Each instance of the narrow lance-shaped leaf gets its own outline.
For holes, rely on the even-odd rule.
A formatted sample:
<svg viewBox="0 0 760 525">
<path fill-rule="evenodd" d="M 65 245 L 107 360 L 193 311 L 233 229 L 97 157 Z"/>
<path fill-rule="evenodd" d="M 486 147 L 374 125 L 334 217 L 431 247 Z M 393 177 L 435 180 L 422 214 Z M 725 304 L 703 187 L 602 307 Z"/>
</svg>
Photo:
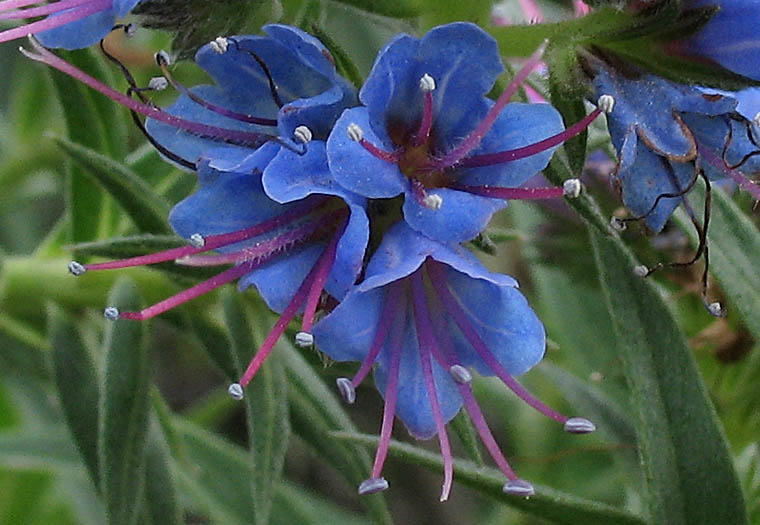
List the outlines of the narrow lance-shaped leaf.
<svg viewBox="0 0 760 525">
<path fill-rule="evenodd" d="M 703 523 L 708 515 L 712 523 L 746 523 L 744 502 L 725 439 L 691 354 L 673 316 L 652 282 L 634 275 L 635 260 L 618 238 L 605 236 L 589 228 L 593 248 L 606 301 L 612 317 L 618 341 L 617 351 L 623 361 L 636 420 L 637 439 L 648 491 L 646 499 L 652 523 L 679 524 Z"/>
<path fill-rule="evenodd" d="M 170 208 L 167 202 L 157 195 L 154 190 L 135 173 L 126 166 L 107 157 L 88 147 L 72 142 L 61 137 L 53 137 L 57 144 L 80 166 L 84 169 L 84 173 L 91 177 L 118 202 L 140 230 L 155 233 L 171 233 L 171 229 L 167 223 L 167 219 Z"/>
<path fill-rule="evenodd" d="M 73 322 L 67 318 L 61 309 L 51 304 L 48 308 L 48 318 L 49 334 L 52 350 L 55 383 L 65 418 L 74 441 L 96 486 L 99 485 L 98 441 L 99 399 L 99 382 L 94 364 Z"/>
<path fill-rule="evenodd" d="M 145 455 L 149 408 L 149 363 L 143 323 L 128 320 L 109 321 L 105 338 L 105 369 L 100 422 L 100 476 L 108 520 L 110 524 L 127 525 L 137 520 L 144 479 Z M 109 303 L 123 310 L 139 310 L 139 300 L 133 284 L 127 280 L 119 280 L 109 296 Z"/>
<path fill-rule="evenodd" d="M 170 463 L 171 459 L 166 439 L 156 417 L 152 417 L 150 422 L 145 455 L 145 487 L 144 494 L 146 505 L 145 509 L 152 523 L 156 525 L 171 525 L 181 523 L 179 503 L 177 498 L 175 482 L 170 469 Z"/>
<path fill-rule="evenodd" d="M 455 460 L 454 472 L 456 481 L 469 486 L 479 493 L 496 499 L 528 513 L 559 523 L 579 525 L 642 525 L 646 522 L 641 518 L 623 510 L 604 504 L 580 498 L 538 485 L 534 484 L 535 494 L 529 498 L 511 496 L 503 493 L 504 475 L 496 469 L 480 467 L 468 461 Z M 393 440 L 390 446 L 390 453 L 396 458 L 419 465 L 436 472 L 443 472 L 443 462 L 439 455 L 411 445 Z M 341 441 L 361 444 L 370 448 L 376 448 L 378 441 L 378 437 L 361 434 L 334 432 L 331 437 Z"/>
<path fill-rule="evenodd" d="M 255 523 L 266 524 L 269 520 L 269 514 L 277 485 L 280 479 L 290 431 L 287 400 L 287 388 L 283 368 L 275 354 L 269 358 L 258 372 L 246 390 L 244 398 L 245 402 L 251 453 L 252 472 L 251 485 L 255 511 L 254 519 Z M 255 328 L 251 324 L 240 295 L 237 291 L 228 288 L 224 291 L 222 299 L 226 324 L 228 328 L 232 351 L 235 355 L 240 375 L 258 346 L 254 340 L 254 330 L 259 334 L 267 332 L 264 326 L 269 315 L 256 316 L 265 321 Z"/>
</svg>

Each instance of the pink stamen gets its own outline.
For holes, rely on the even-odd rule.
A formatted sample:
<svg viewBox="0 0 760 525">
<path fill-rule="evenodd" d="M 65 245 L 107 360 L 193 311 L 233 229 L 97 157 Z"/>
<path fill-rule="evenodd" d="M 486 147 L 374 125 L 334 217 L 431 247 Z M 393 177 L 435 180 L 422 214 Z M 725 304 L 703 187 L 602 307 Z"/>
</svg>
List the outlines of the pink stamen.
<svg viewBox="0 0 760 525">
<path fill-rule="evenodd" d="M 433 116 L 433 104 L 432 91 L 426 91 L 424 94 L 424 101 L 423 116 L 418 130 L 412 141 L 412 146 L 417 147 L 425 143 L 428 139 L 432 128 Z"/>
<path fill-rule="evenodd" d="M 307 199 L 288 211 L 251 227 L 237 231 L 223 234 L 213 235 L 206 237 L 203 247 L 187 246 L 170 249 L 165 251 L 116 261 L 111 261 L 84 265 L 85 270 L 97 270 L 116 269 L 146 265 L 175 260 L 200 253 L 248 239 L 275 229 L 299 217 L 308 213 L 325 202 L 328 197 L 319 197 L 314 199 Z"/>
<path fill-rule="evenodd" d="M 401 354 L 402 352 L 401 345 L 404 325 L 406 321 L 406 305 L 404 305 L 397 316 L 396 329 L 391 332 L 391 339 L 389 347 L 390 354 L 389 361 L 388 378 L 386 384 L 383 415 L 379 440 L 372 469 L 372 478 L 380 478 L 389 448 L 395 415 L 398 387 Z M 400 287 L 396 286 L 397 298 L 400 294 Z"/>
<path fill-rule="evenodd" d="M 403 150 L 401 149 L 389 152 L 380 148 L 363 138 L 359 140 L 359 144 L 372 155 L 380 159 L 390 163 L 396 163 L 402 157 Z"/>
<path fill-rule="evenodd" d="M 535 155 L 558 145 L 576 136 L 584 131 L 597 117 L 603 113 L 602 109 L 596 108 L 585 117 L 562 132 L 527 146 L 510 150 L 474 156 L 462 159 L 461 165 L 467 167 L 475 167 L 488 166 L 517 160 Z"/>
<path fill-rule="evenodd" d="M 169 114 L 156 107 L 139 102 L 123 94 L 104 84 L 63 60 L 42 46 L 36 40 L 30 39 L 38 55 L 21 48 L 19 49 L 24 55 L 33 60 L 44 63 L 72 77 L 129 109 L 145 116 L 165 123 L 196 135 L 237 145 L 249 147 L 257 147 L 268 141 L 273 141 L 291 149 L 293 148 L 276 137 L 264 134 L 237 130 L 226 129 L 194 122 Z"/>
<path fill-rule="evenodd" d="M 43 0 L 4 0 L 0 2 L 0 11 L 20 8 L 25 7 L 29 5 L 42 3 Z"/>
<path fill-rule="evenodd" d="M 75 7 L 85 4 L 91 3 L 94 0 L 64 0 L 55 3 L 43 5 L 27 9 L 20 10 L 2 13 L 0 13 L 0 20 L 9 19 L 17 19 L 28 18 L 47 15 Z"/>
<path fill-rule="evenodd" d="M 327 279 L 334 265 L 338 242 L 340 238 L 343 234 L 347 225 L 347 221 L 344 221 L 342 225 L 337 229 L 334 235 L 333 240 L 328 247 L 329 252 L 325 256 L 321 257 L 315 269 L 316 273 L 308 293 L 304 310 L 301 330 L 305 332 L 310 332 L 312 327 L 321 296 Z"/>
<path fill-rule="evenodd" d="M 521 384 L 517 382 L 492 354 L 470 323 L 465 313 L 446 284 L 446 279 L 442 263 L 431 260 L 427 267 L 431 282 L 446 310 L 480 357 L 486 364 L 519 398 L 542 414 L 563 424 L 567 422 L 569 418 L 555 411 L 529 393 Z"/>
<path fill-rule="evenodd" d="M 430 318 L 427 310 L 422 273 L 418 269 L 410 277 L 412 288 L 412 295 L 415 325 L 417 332 L 420 349 L 420 357 L 424 381 L 436 426 L 444 468 L 444 481 L 440 501 L 447 501 L 453 480 L 453 458 L 441 411 L 431 365 L 431 352 L 437 351 L 437 347 L 430 323 Z"/>
<path fill-rule="evenodd" d="M 535 1 L 536 0 L 519 0 L 519 3 L 525 15 L 526 19 L 532 23 L 541 23 L 543 20 L 543 15 L 541 10 Z"/>
<path fill-rule="evenodd" d="M 240 263 L 274 255 L 294 245 L 309 239 L 313 234 L 333 221 L 345 216 L 346 210 L 341 209 L 328 214 L 317 220 L 309 222 L 304 225 L 257 244 L 232 253 L 203 256 L 189 256 L 176 260 L 178 264 L 189 266 L 214 266 L 222 264 Z"/>
<path fill-rule="evenodd" d="M 227 270 L 193 287 L 138 312 L 124 312 L 119 314 L 119 317 L 132 320 L 146 320 L 172 309 L 182 304 L 209 292 L 244 275 L 265 261 L 261 261 L 258 263 L 245 263 Z"/>
<path fill-rule="evenodd" d="M 760 200 L 760 187 L 746 176 L 740 171 L 736 169 L 732 169 L 721 159 L 711 151 L 698 143 L 698 149 L 701 156 L 711 165 L 722 172 L 733 180 L 743 189 L 749 193 L 756 200 Z"/>
<path fill-rule="evenodd" d="M 319 274 L 326 260 L 334 260 L 335 252 L 340 235 L 335 235 L 315 265 L 306 277 L 282 314 L 251 361 L 238 383 L 244 388 L 248 385 L 272 350 L 274 346 L 297 313 L 307 296 L 312 284 Z"/>
<path fill-rule="evenodd" d="M 573 0 L 573 3 L 575 14 L 578 17 L 584 16 L 590 13 L 591 9 L 584 1 L 580 0 Z"/>
<path fill-rule="evenodd" d="M 528 59 L 477 127 L 461 144 L 439 159 L 432 159 L 424 169 L 435 171 L 450 167 L 456 164 L 477 147 L 491 128 L 500 113 L 533 70 L 540 65 L 545 46 L 541 45 L 537 51 Z"/>
<path fill-rule="evenodd" d="M 13 40 L 59 27 L 81 19 L 109 8 L 112 4 L 112 0 L 96 0 L 79 8 L 75 8 L 71 10 L 54 17 L 50 17 L 5 31 L 0 34 L 0 43 Z"/>
<path fill-rule="evenodd" d="M 563 188 L 558 188 L 554 187 L 548 188 L 509 188 L 501 187 L 479 186 L 455 185 L 451 188 L 474 194 L 507 200 L 536 200 L 562 198 L 564 194 Z"/>
<path fill-rule="evenodd" d="M 413 197 L 421 207 L 427 207 L 425 200 L 427 196 L 427 193 L 423 185 L 420 181 L 416 179 L 412 179 L 410 182 Z"/>
<path fill-rule="evenodd" d="M 375 334 L 372 344 L 369 351 L 351 382 L 353 388 L 358 387 L 368 374 L 377 357 L 388 334 L 392 323 L 399 316 L 400 308 L 400 298 L 402 293 L 403 281 L 394 281 L 390 286 Z"/>
</svg>

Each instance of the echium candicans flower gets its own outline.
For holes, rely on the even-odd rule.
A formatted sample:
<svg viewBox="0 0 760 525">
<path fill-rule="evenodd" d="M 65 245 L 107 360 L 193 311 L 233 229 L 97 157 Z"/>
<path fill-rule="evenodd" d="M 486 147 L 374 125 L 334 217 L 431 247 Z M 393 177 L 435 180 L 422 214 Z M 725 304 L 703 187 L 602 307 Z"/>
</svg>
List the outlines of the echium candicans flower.
<svg viewBox="0 0 760 525">
<path fill-rule="evenodd" d="M 50 2 L 44 2 L 40 0 L 2 0 L 0 4 L 0 20 L 16 20 L 40 17 L 45 18 L 0 32 L 0 43 L 34 34 L 46 47 L 70 49 L 84 48 L 96 43 L 107 35 L 113 27 L 117 18 L 126 16 L 141 0 L 58 0 Z"/>
<path fill-rule="evenodd" d="M 760 35 L 757 30 L 760 22 L 760 4 L 755 0 L 682 0 L 682 9 L 716 7 L 717 11 L 704 26 L 692 35 L 668 45 L 669 51 L 701 61 L 712 61 L 733 72 L 755 80 L 760 80 Z"/>
<path fill-rule="evenodd" d="M 361 361 L 361 366 L 353 379 L 338 378 L 338 388 L 348 403 L 355 402 L 355 389 L 373 368 L 376 385 L 385 400 L 379 443 L 371 476 L 358 487 L 359 494 L 369 494 L 386 489 L 390 484 L 381 476 L 390 441 L 394 418 L 398 416 L 413 436 L 419 439 L 429 439 L 437 434 L 444 463 L 444 479 L 441 501 L 447 499 L 453 478 L 452 456 L 445 426 L 464 406 L 487 449 L 508 480 L 504 487 L 506 493 L 525 496 L 533 494 L 532 485 L 516 476 L 496 442 L 471 391 L 471 368 L 483 375 L 495 375 L 528 404 L 564 425 L 565 430 L 574 433 L 592 432 L 596 427 L 584 418 L 569 418 L 552 410 L 528 393 L 513 377 L 525 372 L 542 359 L 545 347 L 545 335 L 543 326 L 520 292 L 514 278 L 486 270 L 469 251 L 456 244 L 442 244 L 414 231 L 402 220 L 389 229 L 367 266 L 363 281 L 350 291 L 336 308 L 314 327 L 315 341 L 319 349 L 337 361 Z"/>
<path fill-rule="evenodd" d="M 735 111 L 737 103 L 733 97 L 707 93 L 694 87 L 674 83 L 653 75 L 643 74 L 635 78 L 630 78 L 597 64 L 593 82 L 597 93 L 612 94 L 616 102 L 614 109 L 607 118 L 610 135 L 619 157 L 615 175 L 620 184 L 623 201 L 635 216 L 644 218 L 651 230 L 660 231 L 675 208 L 683 201 L 683 197 L 694 185 L 701 171 L 711 180 L 730 177 L 756 197 L 760 197 L 760 189 L 744 176 L 741 171 L 756 173 L 760 167 L 760 131 L 755 123 Z"/>
<path fill-rule="evenodd" d="M 404 194 L 403 212 L 406 222 L 414 229 L 443 242 L 459 242 L 471 239 L 483 230 L 494 212 L 506 206 L 503 199 L 520 197 L 512 191 L 546 166 L 554 149 L 564 141 L 583 130 L 602 111 L 598 109 L 565 131 L 559 114 L 551 105 L 509 103 L 519 86 L 540 62 L 541 50 L 530 58 L 495 103 L 485 96 L 492 88 L 503 67 L 496 41 L 475 25 L 467 23 L 454 23 L 434 28 L 421 39 L 402 34 L 393 39 L 380 53 L 359 95 L 362 106 L 348 109 L 341 115 L 328 139 L 328 159 L 336 180 L 347 189 L 370 198 L 390 198 Z"/>
<path fill-rule="evenodd" d="M 182 93 L 176 103 L 166 110 L 156 107 L 144 95 L 145 89 L 132 84 L 127 95 L 120 93 L 61 59 L 32 38 L 33 52 L 21 49 L 26 56 L 62 71 L 128 108 L 134 113 L 148 117 L 146 135 L 163 155 L 184 167 L 194 171 L 197 159 L 204 157 L 214 169 L 233 171 L 262 145 L 271 142 L 303 154 L 303 143 L 313 139 L 325 139 L 340 111 L 354 103 L 355 91 L 336 72 L 330 53 L 317 39 L 293 27 L 278 25 L 264 26 L 268 36 L 219 37 L 199 50 L 195 59 L 218 84 L 187 88 L 173 78 L 168 71 L 169 56 L 163 52 L 157 53 L 156 58 L 165 75 L 152 80 L 149 89 L 164 88 L 170 83 Z M 118 60 L 109 54 L 109 58 L 118 64 Z M 134 82 L 127 71 L 127 80 Z"/>
<path fill-rule="evenodd" d="M 245 172 L 223 172 L 213 169 L 205 159 L 198 164 L 199 189 L 174 207 L 169 218 L 174 230 L 189 241 L 188 246 L 123 260 L 89 264 L 71 263 L 68 270 L 76 276 L 88 271 L 125 268 L 175 260 L 180 264 L 195 266 L 233 265 L 215 277 L 138 312 L 121 312 L 114 307 L 105 308 L 105 316 L 110 319 L 120 318 L 142 320 L 151 318 L 236 279 L 240 291 L 254 285 L 268 305 L 281 316 L 238 382 L 230 386 L 230 394 L 238 399 L 289 324 L 300 311 L 302 317 L 301 330 L 296 337 L 296 344 L 309 347 L 313 342 L 311 329 L 324 292 L 340 300 L 353 284 L 360 272 L 369 234 L 368 220 L 364 210 L 364 199 L 350 194 L 332 182 L 326 161 L 324 143 L 316 141 L 306 145 L 308 149 L 303 156 L 267 143 L 247 159 Z M 213 250 L 216 254 L 200 255 Z"/>
</svg>

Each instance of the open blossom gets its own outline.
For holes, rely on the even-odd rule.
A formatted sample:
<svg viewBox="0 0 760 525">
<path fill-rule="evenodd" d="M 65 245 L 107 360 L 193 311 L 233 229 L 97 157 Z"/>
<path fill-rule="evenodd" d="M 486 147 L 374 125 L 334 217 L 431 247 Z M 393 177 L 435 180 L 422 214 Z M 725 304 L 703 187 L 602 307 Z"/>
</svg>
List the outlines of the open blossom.
<svg viewBox="0 0 760 525">
<path fill-rule="evenodd" d="M 403 212 L 406 222 L 414 229 L 442 242 L 459 242 L 471 239 L 483 230 L 494 212 L 505 206 L 503 190 L 516 188 L 547 165 L 554 148 L 583 129 L 599 114 L 599 109 L 565 132 L 560 114 L 551 105 L 509 103 L 519 86 L 540 62 L 540 52 L 531 57 L 496 102 L 485 96 L 492 88 L 503 67 L 496 41 L 472 23 L 454 23 L 435 28 L 421 39 L 402 34 L 393 39 L 380 53 L 359 95 L 362 106 L 345 110 L 330 135 L 327 148 L 330 167 L 339 183 L 353 192 L 371 198 L 390 198 L 403 195 Z"/>
<path fill-rule="evenodd" d="M 363 281 L 352 290 L 334 310 L 314 327 L 315 341 L 321 350 L 337 361 L 361 361 L 361 367 L 353 379 L 339 378 L 338 385 L 345 399 L 354 403 L 356 388 L 374 367 L 375 382 L 385 401 L 380 441 L 371 475 L 358 489 L 362 495 L 386 489 L 389 485 L 381 475 L 390 439 L 394 417 L 398 417 L 413 436 L 423 440 L 437 435 L 444 461 L 444 481 L 441 500 L 447 499 L 452 480 L 452 457 L 445 426 L 464 406 L 488 451 L 508 479 L 504 491 L 518 496 L 533 494 L 532 486 L 515 475 L 490 432 L 470 387 L 472 369 L 483 375 L 495 375 L 531 406 L 563 424 L 568 432 L 583 433 L 594 431 L 594 425 L 582 418 L 568 418 L 552 410 L 533 397 L 518 384 L 513 377 L 525 372 L 542 359 L 545 346 L 544 327 L 520 292 L 515 279 L 486 270 L 472 254 L 460 246 L 441 244 L 420 234 L 401 221 L 392 226 L 368 264 Z"/>
<path fill-rule="evenodd" d="M 112 29 L 117 18 L 126 16 L 141 0 L 58 0 L 47 3 L 37 0 L 2 0 L 0 4 L 0 20 L 11 20 L 45 16 L 46 18 L 4 31 L 0 33 L 0 42 L 8 41 L 34 34 L 46 47 L 70 49 L 84 48 L 96 43 L 107 35 Z"/>
<path fill-rule="evenodd" d="M 196 129 L 179 128 L 167 119 L 149 118 L 146 127 L 153 139 L 166 149 L 191 162 L 202 156 L 210 160 L 212 166 L 222 170 L 233 169 L 265 141 L 276 139 L 297 150 L 288 140 L 300 141 L 296 135 L 298 126 L 307 126 L 310 138 L 325 140 L 340 112 L 357 102 L 355 91 L 337 72 L 330 53 L 316 38 L 296 28 L 282 25 L 269 25 L 262 27 L 267 36 L 245 35 L 218 39 L 200 48 L 194 61 L 212 77 L 216 84 L 185 88 L 172 77 L 168 70 L 167 58 L 159 53 L 157 58 L 167 79 L 181 92 L 180 98 L 164 112 L 181 119 L 235 133 L 246 133 L 260 138 L 251 142 L 241 141 L 222 132 L 214 133 Z"/>
<path fill-rule="evenodd" d="M 707 7 L 717 7 L 717 11 L 709 21 L 693 35 L 674 44 L 672 48 L 674 52 L 702 60 L 711 60 L 736 73 L 760 81 L 760 35 L 758 35 L 758 23 L 760 23 L 760 6 L 756 0 L 686 0 L 682 2 L 684 9 Z"/>
<path fill-rule="evenodd" d="M 269 144 L 261 148 L 247 161 L 246 172 L 221 172 L 212 168 L 206 160 L 198 165 L 199 189 L 174 207 L 170 216 L 170 223 L 177 233 L 189 240 L 189 246 L 124 260 L 90 264 L 71 263 L 69 269 L 75 276 L 90 271 L 122 268 L 175 260 L 180 264 L 195 266 L 231 266 L 219 275 L 139 312 L 120 312 L 111 306 L 105 310 L 106 317 L 142 320 L 151 318 L 236 279 L 240 290 L 255 286 L 270 308 L 282 315 L 238 383 L 230 386 L 230 393 L 238 399 L 290 322 L 301 312 L 302 321 L 297 344 L 312 345 L 311 329 L 324 291 L 339 300 L 346 294 L 360 272 L 369 234 L 363 199 L 349 194 L 332 182 L 327 167 L 323 142 L 313 142 L 302 156 Z M 285 204 L 274 201 L 263 191 L 265 187 Z M 203 256 L 209 250 L 217 253 Z"/>
<path fill-rule="evenodd" d="M 613 95 L 616 101 L 615 109 L 608 117 L 608 129 L 620 159 L 615 174 L 620 184 L 623 202 L 634 215 L 645 218 L 647 224 L 653 231 L 660 231 L 675 208 L 683 201 L 683 196 L 693 187 L 701 171 L 712 181 L 729 177 L 757 197 L 760 190 L 741 172 L 756 173 L 760 168 L 760 131 L 755 123 L 736 112 L 737 102 L 733 97 L 707 93 L 694 87 L 674 83 L 652 75 L 643 75 L 637 78 L 627 78 L 600 65 L 593 81 L 596 91 Z"/>
</svg>

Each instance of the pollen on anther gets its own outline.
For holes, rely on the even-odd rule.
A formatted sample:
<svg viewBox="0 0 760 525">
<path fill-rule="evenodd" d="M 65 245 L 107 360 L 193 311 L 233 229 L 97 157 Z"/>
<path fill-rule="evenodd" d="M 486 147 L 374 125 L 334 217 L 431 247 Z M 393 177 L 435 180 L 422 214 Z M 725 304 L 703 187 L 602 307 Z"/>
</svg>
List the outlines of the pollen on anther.
<svg viewBox="0 0 760 525">
<path fill-rule="evenodd" d="M 760 127 L 760 112 L 758 112 L 753 119 L 753 121 L 755 125 Z"/>
<path fill-rule="evenodd" d="M 389 487 L 389 483 L 385 479 L 381 477 L 382 478 L 370 478 L 364 481 L 359 485 L 358 490 L 358 494 L 365 495 L 374 494 L 385 490 Z"/>
<path fill-rule="evenodd" d="M 295 140 L 301 143 L 305 144 L 311 141 L 313 137 L 311 130 L 307 126 L 301 125 L 296 127 L 294 131 L 294 136 Z"/>
<path fill-rule="evenodd" d="M 420 78 L 419 85 L 421 91 L 425 93 L 434 91 L 436 88 L 436 84 L 434 79 L 430 75 L 426 73 Z"/>
<path fill-rule="evenodd" d="M 615 100 L 613 96 L 609 95 L 603 95 L 598 98 L 597 107 L 604 112 L 608 114 L 612 112 L 615 104 Z"/>
<path fill-rule="evenodd" d="M 228 39 L 224 37 L 219 36 L 209 43 L 211 49 L 218 54 L 223 54 L 227 52 L 229 43 Z"/>
<path fill-rule="evenodd" d="M 360 142 L 363 138 L 363 131 L 361 127 L 354 123 L 350 123 L 347 128 L 347 132 L 349 139 L 356 142 Z"/>
<path fill-rule="evenodd" d="M 610 220 L 610 224 L 613 229 L 619 232 L 625 231 L 627 227 L 626 223 L 617 217 L 613 216 Z"/>
<path fill-rule="evenodd" d="M 434 210 L 439 210 L 443 203 L 443 199 L 440 195 L 436 194 L 427 194 L 422 200 L 423 204 L 429 209 Z"/>
<path fill-rule="evenodd" d="M 296 345 L 303 348 L 311 347 L 314 343 L 314 337 L 311 333 L 303 331 L 299 331 L 295 336 L 294 340 Z"/>
<path fill-rule="evenodd" d="M 535 494 L 535 490 L 532 484 L 524 480 L 518 479 L 514 479 L 516 480 L 511 480 L 504 485 L 502 490 L 506 494 L 512 495 L 516 496 L 529 497 Z"/>
<path fill-rule="evenodd" d="M 104 317 L 108 320 L 113 321 L 118 319 L 120 314 L 119 310 L 115 307 L 108 307 L 104 309 L 103 313 Z"/>
<path fill-rule="evenodd" d="M 159 67 L 163 67 L 171 65 L 171 57 L 165 50 L 161 50 L 154 54 L 154 58 Z"/>
<path fill-rule="evenodd" d="M 148 84 L 148 88 L 155 91 L 161 91 L 166 89 L 169 85 L 168 81 L 165 77 L 161 76 L 157 76 L 152 78 L 151 78 Z"/>
<path fill-rule="evenodd" d="M 715 317 L 725 317 L 726 314 L 724 308 L 720 302 L 714 302 L 707 305 L 707 309 L 710 314 Z"/>
<path fill-rule="evenodd" d="M 593 422 L 585 418 L 578 417 L 574 417 L 567 420 L 564 424 L 564 430 L 569 433 L 576 434 L 585 434 L 593 432 L 597 429 Z"/>
<path fill-rule="evenodd" d="M 228 392 L 231 397 L 236 400 L 242 400 L 244 396 L 244 391 L 242 386 L 238 383 L 232 383 L 228 388 Z"/>
<path fill-rule="evenodd" d="M 135 24 L 129 23 L 124 28 L 124 32 L 127 38 L 131 38 L 132 37 L 136 34 L 137 30 L 137 26 Z"/>
<path fill-rule="evenodd" d="M 356 394 L 355 389 L 349 379 L 344 377 L 336 378 L 336 383 L 341 396 L 347 404 L 353 404 L 356 398 Z"/>
<path fill-rule="evenodd" d="M 195 234 L 190 235 L 189 240 L 190 245 L 196 248 L 203 248 L 205 245 L 205 239 L 202 234 L 198 233 L 193 233 Z"/>
<path fill-rule="evenodd" d="M 449 371 L 454 381 L 460 384 L 469 384 L 472 380 L 472 376 L 470 372 L 466 368 L 458 364 L 450 366 Z"/>
<path fill-rule="evenodd" d="M 638 265 L 634 267 L 633 272 L 637 277 L 645 277 L 649 274 L 649 270 L 647 266 L 643 265 Z"/>
<path fill-rule="evenodd" d="M 87 271 L 84 265 L 76 261 L 71 261 L 68 265 L 68 270 L 71 274 L 75 276 L 79 276 L 83 274 Z"/>
<path fill-rule="evenodd" d="M 563 192 L 564 196 L 571 198 L 576 198 L 580 195 L 582 187 L 580 180 L 576 178 L 572 178 L 564 181 L 563 186 Z"/>
</svg>

